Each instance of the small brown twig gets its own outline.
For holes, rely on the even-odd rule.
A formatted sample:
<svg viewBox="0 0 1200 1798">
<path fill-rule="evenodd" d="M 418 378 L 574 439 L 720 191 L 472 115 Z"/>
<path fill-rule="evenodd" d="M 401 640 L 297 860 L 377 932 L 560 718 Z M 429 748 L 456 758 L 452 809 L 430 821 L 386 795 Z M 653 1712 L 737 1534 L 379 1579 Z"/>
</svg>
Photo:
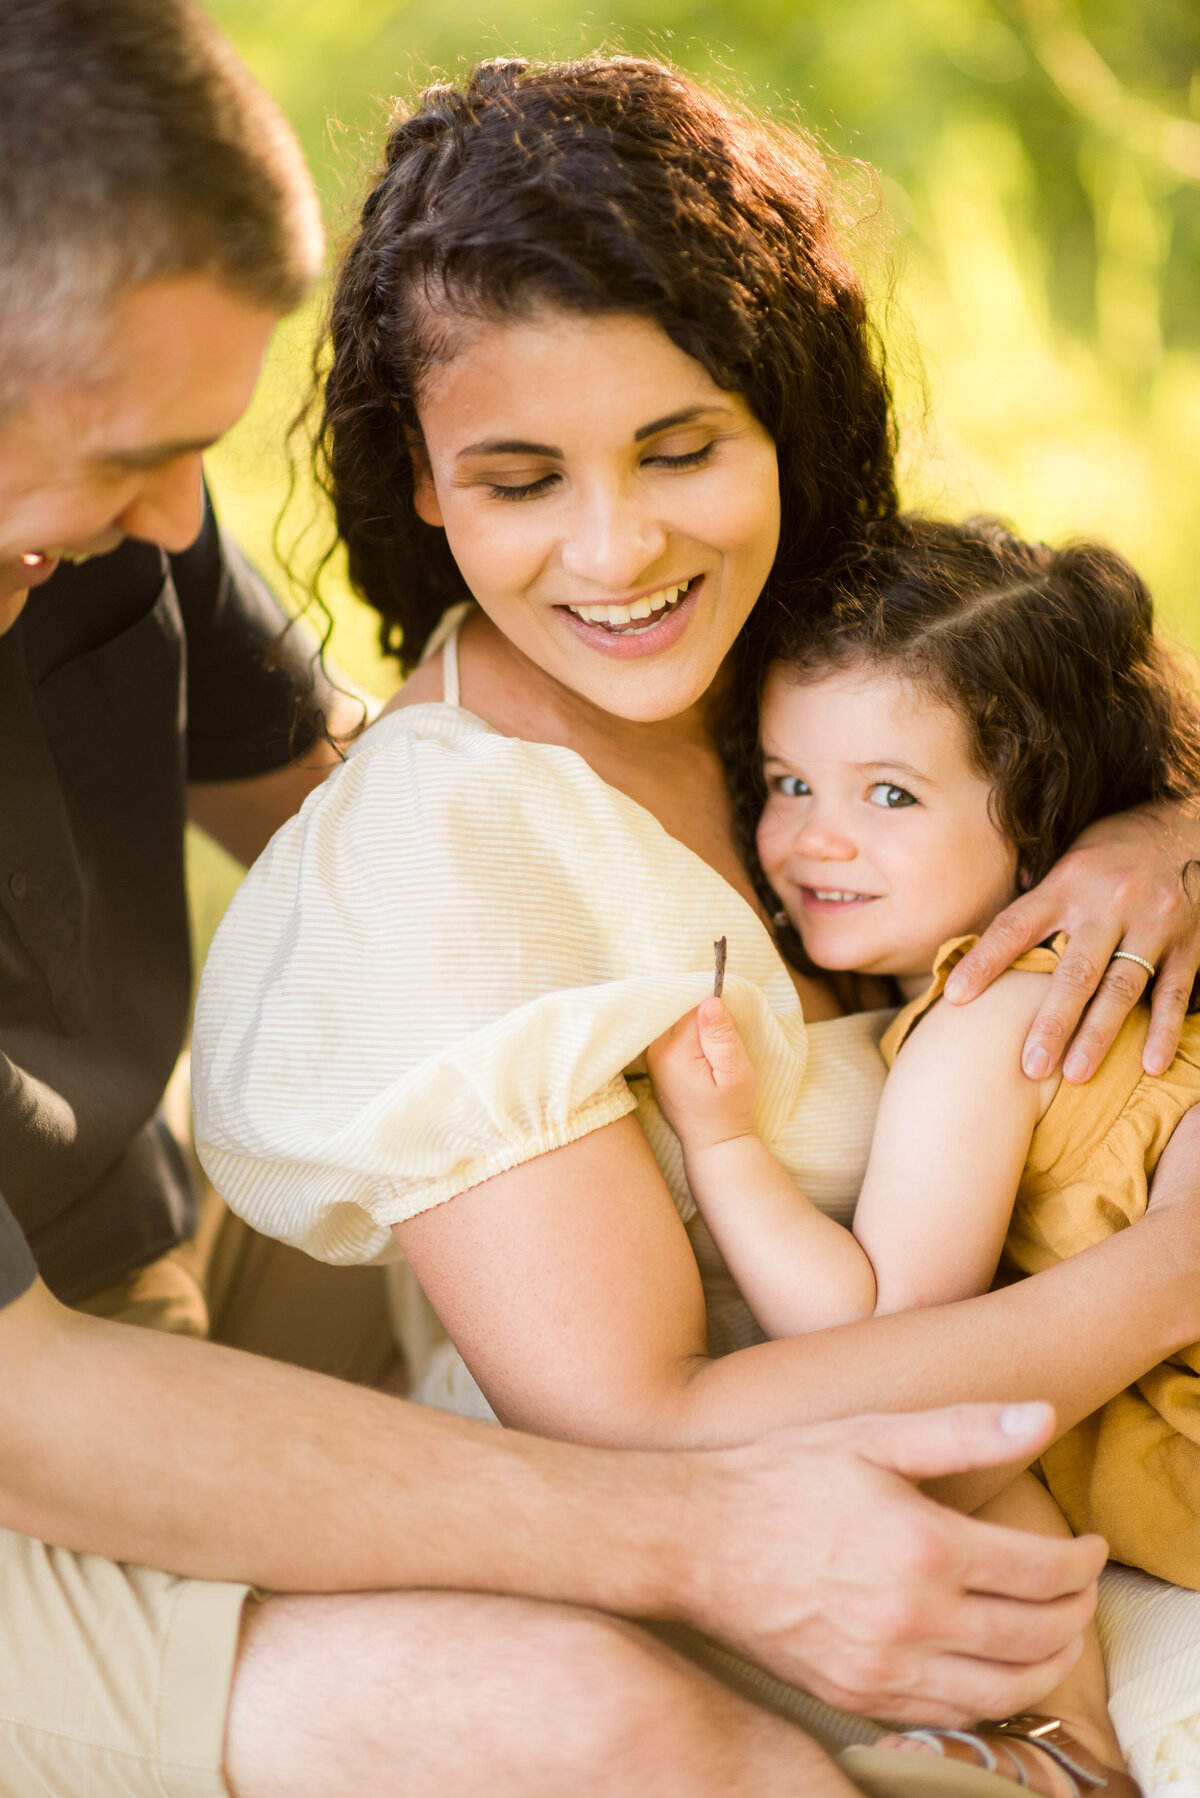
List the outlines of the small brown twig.
<svg viewBox="0 0 1200 1798">
<path fill-rule="evenodd" d="M 727 955 L 727 938 L 723 936 L 714 942 L 714 956 L 715 968 L 713 992 L 713 997 L 722 998 Z"/>
</svg>

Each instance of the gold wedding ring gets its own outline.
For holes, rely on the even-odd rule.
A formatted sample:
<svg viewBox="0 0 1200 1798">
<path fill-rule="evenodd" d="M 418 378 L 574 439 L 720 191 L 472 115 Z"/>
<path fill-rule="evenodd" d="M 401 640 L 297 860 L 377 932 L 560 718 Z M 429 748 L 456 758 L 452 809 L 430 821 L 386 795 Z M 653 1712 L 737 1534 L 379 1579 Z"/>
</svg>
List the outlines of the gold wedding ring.
<svg viewBox="0 0 1200 1798">
<path fill-rule="evenodd" d="M 1112 953 L 1111 960 L 1124 959 L 1129 960 L 1144 968 L 1152 980 L 1156 974 L 1156 968 L 1150 961 L 1132 952 L 1120 949 Z"/>
</svg>

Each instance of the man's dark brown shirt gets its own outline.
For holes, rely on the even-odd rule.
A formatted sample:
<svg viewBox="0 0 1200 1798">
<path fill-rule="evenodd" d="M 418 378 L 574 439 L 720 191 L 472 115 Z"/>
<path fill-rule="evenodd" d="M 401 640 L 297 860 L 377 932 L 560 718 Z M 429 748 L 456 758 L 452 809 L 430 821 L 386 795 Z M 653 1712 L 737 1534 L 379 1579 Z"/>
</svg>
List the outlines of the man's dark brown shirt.
<svg viewBox="0 0 1200 1798">
<path fill-rule="evenodd" d="M 17 623 L 0 638 L 0 1305 L 22 1292 L 33 1277 L 22 1233 L 47 1284 L 64 1300 L 80 1298 L 161 1254 L 191 1232 L 195 1206 L 183 1157 L 156 1110 L 184 1037 L 190 986 L 190 958 L 184 875 L 185 783 L 255 776 L 283 766 L 310 743 L 316 726 L 307 707 L 297 729 L 297 698 L 307 674 L 297 649 L 282 668 L 269 654 L 286 620 L 262 581 L 218 533 L 210 512 L 196 545 L 176 557 L 137 541 L 79 567 L 65 566 L 31 596 Z"/>
</svg>

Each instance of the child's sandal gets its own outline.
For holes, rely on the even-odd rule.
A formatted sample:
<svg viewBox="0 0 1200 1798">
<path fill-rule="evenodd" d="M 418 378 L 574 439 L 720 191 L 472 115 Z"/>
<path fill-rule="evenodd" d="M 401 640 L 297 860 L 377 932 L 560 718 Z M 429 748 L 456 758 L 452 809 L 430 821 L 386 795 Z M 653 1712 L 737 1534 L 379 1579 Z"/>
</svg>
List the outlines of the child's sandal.
<svg viewBox="0 0 1200 1798">
<path fill-rule="evenodd" d="M 903 1731 L 905 1738 L 926 1743 L 945 1759 L 959 1762 L 1033 1791 L 1042 1789 L 1035 1776 L 1041 1771 L 1035 1756 L 1021 1751 L 1023 1743 L 1054 1761 L 1072 1781 L 1078 1798 L 1141 1798 L 1140 1788 L 1126 1772 L 1106 1767 L 1072 1735 L 1060 1719 L 1033 1713 L 1024 1713 L 998 1722 L 983 1724 L 977 1732 L 931 1728 Z"/>
</svg>

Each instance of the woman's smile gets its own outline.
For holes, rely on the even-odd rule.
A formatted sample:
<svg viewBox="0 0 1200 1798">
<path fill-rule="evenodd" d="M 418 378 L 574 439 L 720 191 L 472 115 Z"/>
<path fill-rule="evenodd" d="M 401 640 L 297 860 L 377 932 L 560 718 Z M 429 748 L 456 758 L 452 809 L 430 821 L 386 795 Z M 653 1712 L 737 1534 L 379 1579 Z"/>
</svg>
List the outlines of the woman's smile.
<svg viewBox="0 0 1200 1798">
<path fill-rule="evenodd" d="M 451 551 L 480 606 L 514 647 L 552 678 L 617 718 L 646 721 L 678 717 L 705 694 L 767 579 L 779 540 L 779 492 L 774 444 L 740 395 L 725 392 L 655 324 L 642 318 L 541 312 L 528 321 L 463 327 L 464 341 L 428 383 L 418 405 L 424 442 L 417 456 L 416 508 L 425 522 L 445 529 Z"/>
</svg>

